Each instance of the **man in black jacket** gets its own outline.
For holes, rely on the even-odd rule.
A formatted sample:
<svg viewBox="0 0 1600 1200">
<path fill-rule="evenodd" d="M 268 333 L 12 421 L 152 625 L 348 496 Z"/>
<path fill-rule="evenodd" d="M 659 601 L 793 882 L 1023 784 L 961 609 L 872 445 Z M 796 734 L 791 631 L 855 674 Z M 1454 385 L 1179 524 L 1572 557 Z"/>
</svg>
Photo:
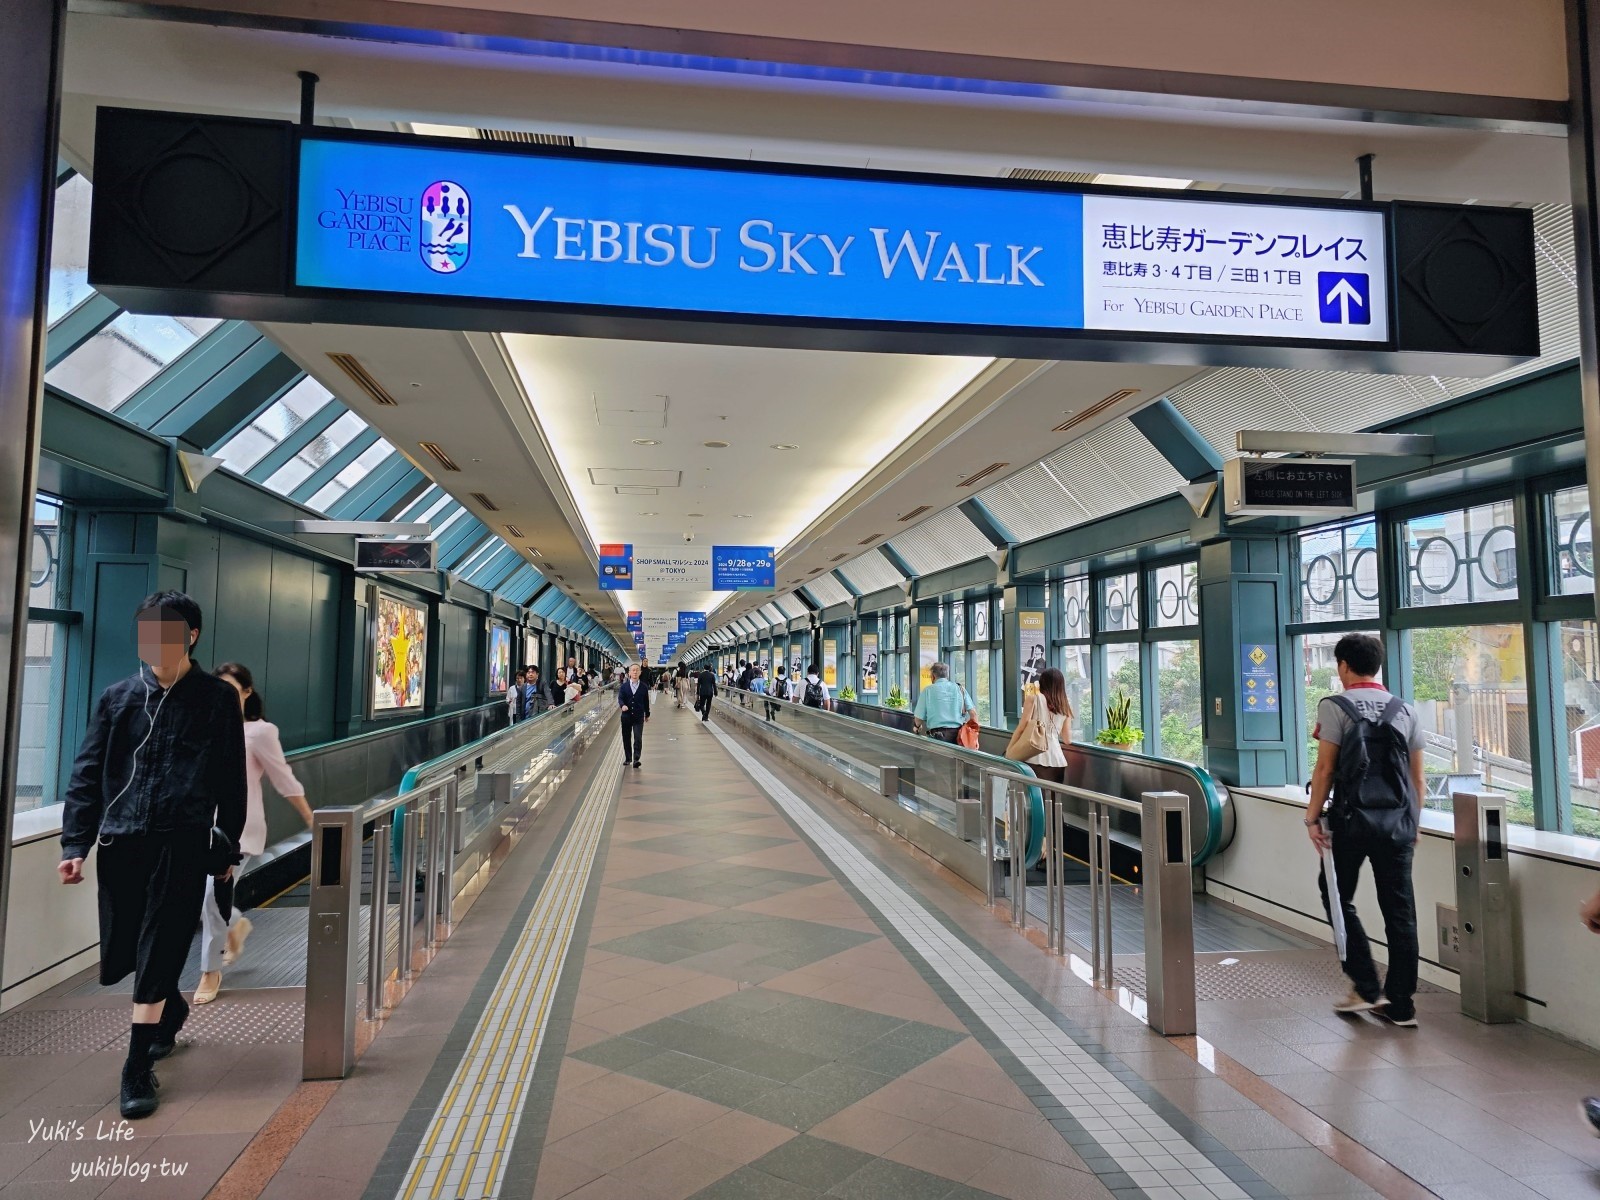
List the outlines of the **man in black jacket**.
<svg viewBox="0 0 1600 1200">
<path fill-rule="evenodd" d="M 696 711 L 700 713 L 702 722 L 708 721 L 712 705 L 712 701 L 716 691 L 716 677 L 708 665 L 702 668 L 697 677 L 696 700 Z"/>
<path fill-rule="evenodd" d="M 621 710 L 621 729 L 626 763 L 635 768 L 640 768 L 643 729 L 650 716 L 649 688 L 641 677 L 641 666 L 633 663 L 629 668 L 627 677 L 619 687 L 619 706 Z"/>
<path fill-rule="evenodd" d="M 196 667 L 189 654 L 201 631 L 201 611 L 191 598 L 177 591 L 148 596 L 136 614 L 140 673 L 108 687 L 97 702 L 64 796 L 61 883 L 81 884 L 85 859 L 97 846 L 101 985 L 115 984 L 132 972 L 135 977 L 130 1048 L 122 1073 L 120 1106 L 123 1117 L 143 1117 L 158 1107 L 152 1062 L 171 1054 L 189 1009 L 177 986 L 200 913 L 208 868 L 237 847 L 247 815 L 244 731 L 238 693 L 231 684 Z"/>
</svg>

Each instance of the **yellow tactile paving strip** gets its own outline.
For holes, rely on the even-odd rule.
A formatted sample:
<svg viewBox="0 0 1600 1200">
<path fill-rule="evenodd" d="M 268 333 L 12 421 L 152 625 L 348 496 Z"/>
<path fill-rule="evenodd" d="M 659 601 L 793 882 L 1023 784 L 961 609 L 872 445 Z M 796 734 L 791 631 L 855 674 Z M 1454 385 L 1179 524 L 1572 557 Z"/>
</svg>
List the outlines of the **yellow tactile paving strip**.
<svg viewBox="0 0 1600 1200">
<path fill-rule="evenodd" d="M 522 1116 L 526 1084 L 533 1076 L 543 1042 L 549 1014 L 622 769 L 612 757 L 597 776 L 499 978 L 490 1001 L 413 1158 L 398 1194 L 404 1200 L 440 1200 L 486 1200 L 499 1195 L 509 1154 Z"/>
</svg>

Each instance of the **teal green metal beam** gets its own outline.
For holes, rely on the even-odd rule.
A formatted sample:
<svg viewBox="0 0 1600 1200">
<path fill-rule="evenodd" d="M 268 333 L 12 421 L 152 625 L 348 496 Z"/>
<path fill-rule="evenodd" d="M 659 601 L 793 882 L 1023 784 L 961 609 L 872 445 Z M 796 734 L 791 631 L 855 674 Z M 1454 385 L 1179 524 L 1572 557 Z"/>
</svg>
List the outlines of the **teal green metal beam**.
<svg viewBox="0 0 1600 1200">
<path fill-rule="evenodd" d="M 347 411 L 342 403 L 330 397 L 328 401 L 274 447 L 246 472 L 247 479 L 263 484 L 322 434 Z"/>
<path fill-rule="evenodd" d="M 352 440 L 291 492 L 291 498 L 300 503 L 306 503 L 381 439 L 377 431 L 369 427 Z"/>
<path fill-rule="evenodd" d="M 46 371 L 52 369 L 112 322 L 123 310 L 112 301 L 98 293 L 94 293 L 57 321 L 48 331 L 46 343 Z"/>
</svg>

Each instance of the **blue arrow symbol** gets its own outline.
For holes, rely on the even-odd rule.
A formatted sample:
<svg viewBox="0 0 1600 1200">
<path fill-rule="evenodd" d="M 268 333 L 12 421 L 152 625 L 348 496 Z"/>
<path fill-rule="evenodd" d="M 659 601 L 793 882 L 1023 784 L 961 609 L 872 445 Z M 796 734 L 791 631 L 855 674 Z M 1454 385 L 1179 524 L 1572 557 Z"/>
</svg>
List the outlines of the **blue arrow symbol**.
<svg viewBox="0 0 1600 1200">
<path fill-rule="evenodd" d="M 1332 289 L 1327 293 L 1324 302 L 1328 304 L 1339 302 L 1342 323 L 1350 323 L 1350 305 L 1352 301 L 1359 307 L 1365 308 L 1365 301 L 1359 293 L 1351 284 L 1347 278 L 1341 277 Z"/>
</svg>

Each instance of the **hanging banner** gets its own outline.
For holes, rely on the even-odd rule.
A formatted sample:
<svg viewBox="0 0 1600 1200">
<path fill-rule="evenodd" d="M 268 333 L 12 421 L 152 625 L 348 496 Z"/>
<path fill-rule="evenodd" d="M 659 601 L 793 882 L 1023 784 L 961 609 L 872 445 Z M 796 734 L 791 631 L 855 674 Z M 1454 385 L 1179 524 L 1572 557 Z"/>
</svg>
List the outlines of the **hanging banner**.
<svg viewBox="0 0 1600 1200">
<path fill-rule="evenodd" d="M 837 687 L 838 681 L 837 674 L 838 644 L 836 640 L 828 639 L 823 642 L 822 682 L 831 689 Z"/>
<path fill-rule="evenodd" d="M 775 551 L 773 547 L 726 546 L 653 548 L 626 544 L 606 543 L 599 546 L 599 584 L 602 590 L 642 590 L 649 589 L 731 591 L 776 589 Z M 703 629 L 704 614 L 686 614 L 700 617 Z"/>
<path fill-rule="evenodd" d="M 642 613 L 637 610 L 631 610 L 626 613 L 626 621 L 628 630 L 636 630 L 642 628 Z"/>
<path fill-rule="evenodd" d="M 860 674 L 861 680 L 861 693 L 865 695 L 878 693 L 879 657 L 879 635 L 875 633 L 863 633 L 860 638 L 861 654 Z"/>
<path fill-rule="evenodd" d="M 931 668 L 939 659 L 939 625 L 922 625 L 917 627 L 919 664 L 919 677 L 920 687 L 925 688 L 932 684 Z"/>
<path fill-rule="evenodd" d="M 703 612 L 685 612 L 680 610 L 678 614 L 678 628 L 680 632 L 704 632 L 707 628 L 707 614 Z"/>
</svg>

